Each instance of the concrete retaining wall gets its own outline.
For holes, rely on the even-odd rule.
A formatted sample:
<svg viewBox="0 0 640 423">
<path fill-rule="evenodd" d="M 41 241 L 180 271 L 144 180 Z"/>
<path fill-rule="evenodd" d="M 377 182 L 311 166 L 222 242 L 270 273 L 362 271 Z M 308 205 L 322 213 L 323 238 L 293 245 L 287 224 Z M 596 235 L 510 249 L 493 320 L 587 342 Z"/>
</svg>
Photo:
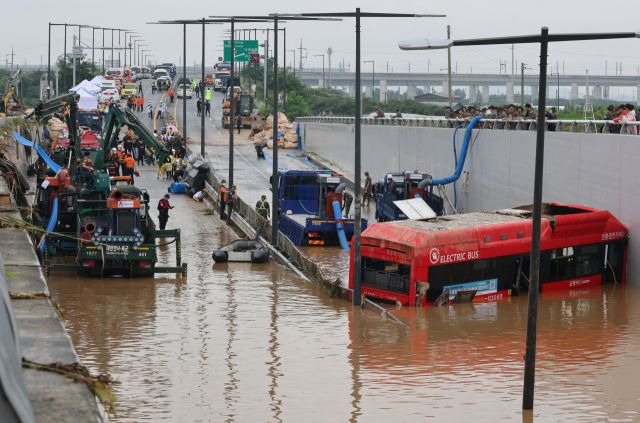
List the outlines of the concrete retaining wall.
<svg viewBox="0 0 640 423">
<path fill-rule="evenodd" d="M 543 200 L 579 204 L 609 210 L 630 228 L 631 233 L 629 257 L 629 282 L 640 285 L 640 266 L 634 263 L 635 254 L 640 251 L 640 237 L 632 236 L 640 233 L 640 157 L 640 141 L 637 136 L 601 134 L 546 132 Z M 457 184 L 457 203 L 459 211 L 489 210 L 532 203 L 535 145 L 535 132 L 475 130 L 464 171 Z M 423 170 L 438 178 L 453 174 L 454 162 L 452 138 L 454 129 L 392 126 L 366 126 L 362 127 L 362 171 L 368 170 L 375 182 L 388 171 Z M 348 173 L 353 173 L 354 151 L 354 125 L 306 122 L 300 124 L 304 149 L 334 163 Z M 457 137 L 458 154 L 462 143 L 463 130 L 459 130 Z M 454 202 L 453 186 L 448 186 L 447 195 Z"/>
</svg>

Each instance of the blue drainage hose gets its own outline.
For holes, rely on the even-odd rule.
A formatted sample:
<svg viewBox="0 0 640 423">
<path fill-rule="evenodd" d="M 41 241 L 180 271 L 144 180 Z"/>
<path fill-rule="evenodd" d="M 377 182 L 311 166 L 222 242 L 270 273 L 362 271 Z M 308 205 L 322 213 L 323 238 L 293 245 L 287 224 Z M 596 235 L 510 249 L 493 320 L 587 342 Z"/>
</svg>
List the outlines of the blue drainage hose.
<svg viewBox="0 0 640 423">
<path fill-rule="evenodd" d="M 40 245 L 40 251 L 43 255 L 46 247 L 46 233 L 50 233 L 54 230 L 57 223 L 58 211 L 59 205 L 57 195 L 53 200 L 52 212 L 49 219 L 48 224 L 46 228 L 45 238 Z"/>
<path fill-rule="evenodd" d="M 454 174 L 444 178 L 433 179 L 429 185 L 445 185 L 456 181 L 460 177 L 466 158 L 467 153 L 471 138 L 472 131 L 478 122 L 482 120 L 482 116 L 475 116 L 469 123 L 465 129 L 464 137 L 459 159 L 458 158 L 457 163 L 455 169 Z"/>
<path fill-rule="evenodd" d="M 340 205 L 338 201 L 334 200 L 332 203 L 334 213 L 334 217 L 336 221 L 336 230 L 340 244 L 343 250 L 349 251 L 349 246 L 342 221 L 342 211 Z"/>
</svg>

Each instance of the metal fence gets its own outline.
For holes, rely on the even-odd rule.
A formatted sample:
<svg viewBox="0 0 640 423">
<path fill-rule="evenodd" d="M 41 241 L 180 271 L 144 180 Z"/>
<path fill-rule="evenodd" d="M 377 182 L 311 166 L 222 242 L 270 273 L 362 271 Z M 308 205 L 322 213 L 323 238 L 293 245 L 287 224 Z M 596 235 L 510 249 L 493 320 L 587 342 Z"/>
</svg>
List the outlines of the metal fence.
<svg viewBox="0 0 640 423">
<path fill-rule="evenodd" d="M 637 135 L 640 122 L 627 122 L 619 123 L 608 120 L 547 120 L 547 130 L 552 130 L 560 132 L 591 133 L 600 133 L 630 135 Z M 363 117 L 361 121 L 363 125 L 397 126 L 443 128 L 454 128 L 458 126 L 465 127 L 469 120 L 464 119 L 450 119 L 437 117 L 419 118 L 383 118 Z M 514 120 L 492 119 L 487 118 L 481 121 L 476 127 L 480 129 L 505 130 L 533 131 L 537 129 L 537 122 L 533 120 Z M 297 117 L 297 122 L 304 122 L 354 125 L 355 117 L 333 117 L 323 116 L 321 117 Z"/>
</svg>

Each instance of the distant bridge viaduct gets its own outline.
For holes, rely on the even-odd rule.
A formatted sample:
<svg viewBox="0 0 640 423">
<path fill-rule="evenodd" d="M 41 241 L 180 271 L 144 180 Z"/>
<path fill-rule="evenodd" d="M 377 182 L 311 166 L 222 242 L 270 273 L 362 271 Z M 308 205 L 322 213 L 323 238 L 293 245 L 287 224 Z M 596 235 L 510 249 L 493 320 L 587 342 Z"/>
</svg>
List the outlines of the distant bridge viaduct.
<svg viewBox="0 0 640 423">
<path fill-rule="evenodd" d="M 386 102 L 388 87 L 403 87 L 407 89 L 408 98 L 412 99 L 416 97 L 418 87 L 422 88 L 423 92 L 432 92 L 432 88 L 444 96 L 448 96 L 448 75 L 444 73 L 382 73 L 363 72 L 361 78 L 367 95 L 371 95 L 372 86 L 380 90 L 380 99 Z M 512 103 L 515 99 L 514 93 L 520 91 L 521 75 L 489 74 L 469 74 L 453 73 L 452 78 L 452 87 L 457 88 L 463 87 L 467 89 L 469 100 L 475 102 L 489 103 L 489 87 L 503 87 L 506 91 L 507 102 Z M 350 95 L 355 95 L 355 74 L 341 69 L 324 70 L 324 85 L 323 83 L 323 69 L 305 69 L 296 71 L 296 75 L 307 85 L 321 87 L 346 88 Z M 636 100 L 640 100 L 640 76 L 616 76 L 588 75 L 589 94 L 596 100 L 610 98 L 610 91 L 612 87 L 636 87 Z M 548 76 L 549 97 L 555 97 L 556 87 L 570 87 L 570 97 L 573 101 L 579 98 L 579 88 L 587 86 L 587 75 L 559 75 L 553 74 Z M 525 93 L 527 87 L 532 89 L 535 100 L 538 92 L 538 74 L 524 74 Z"/>
</svg>

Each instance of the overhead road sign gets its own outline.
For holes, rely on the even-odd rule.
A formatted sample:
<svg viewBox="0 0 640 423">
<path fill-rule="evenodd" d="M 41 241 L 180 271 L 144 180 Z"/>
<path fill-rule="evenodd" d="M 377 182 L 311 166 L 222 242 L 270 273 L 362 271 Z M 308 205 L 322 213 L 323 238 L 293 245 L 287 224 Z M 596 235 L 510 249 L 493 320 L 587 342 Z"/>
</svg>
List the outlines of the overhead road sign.
<svg viewBox="0 0 640 423">
<path fill-rule="evenodd" d="M 235 58 L 233 59 L 237 62 L 250 62 L 252 58 L 251 55 L 258 55 L 258 40 L 234 40 Z M 224 40 L 224 61 L 229 62 L 231 61 L 231 40 Z"/>
</svg>

